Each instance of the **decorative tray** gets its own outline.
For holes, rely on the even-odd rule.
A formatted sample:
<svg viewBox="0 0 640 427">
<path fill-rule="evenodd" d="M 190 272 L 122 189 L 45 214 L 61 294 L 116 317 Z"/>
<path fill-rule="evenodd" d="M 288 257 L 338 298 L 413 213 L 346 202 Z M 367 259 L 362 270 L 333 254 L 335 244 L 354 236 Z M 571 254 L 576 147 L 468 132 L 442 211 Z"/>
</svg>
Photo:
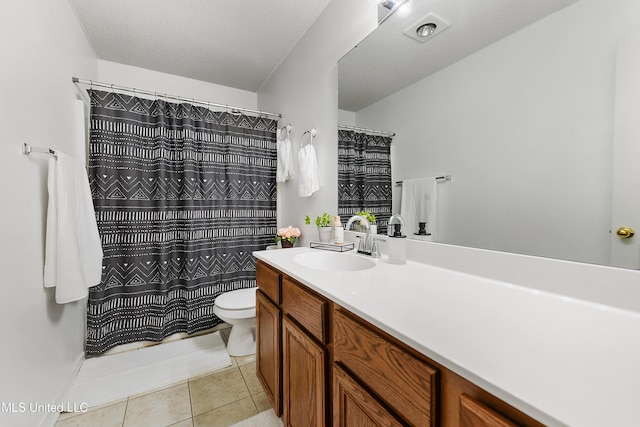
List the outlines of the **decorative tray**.
<svg viewBox="0 0 640 427">
<path fill-rule="evenodd" d="M 344 252 L 355 249 L 354 243 L 350 242 L 346 242 L 341 244 L 330 242 L 310 242 L 310 247 L 320 249 L 333 251 Z"/>
</svg>

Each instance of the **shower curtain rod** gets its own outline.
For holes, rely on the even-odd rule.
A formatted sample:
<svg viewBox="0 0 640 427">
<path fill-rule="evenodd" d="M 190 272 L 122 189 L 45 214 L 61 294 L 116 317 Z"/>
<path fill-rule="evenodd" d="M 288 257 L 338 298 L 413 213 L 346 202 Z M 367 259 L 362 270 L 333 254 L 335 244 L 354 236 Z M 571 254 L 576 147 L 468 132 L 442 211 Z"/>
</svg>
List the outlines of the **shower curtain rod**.
<svg viewBox="0 0 640 427">
<path fill-rule="evenodd" d="M 351 130 L 367 132 L 369 133 L 392 137 L 396 135 L 395 133 L 391 132 L 375 130 L 376 129 L 371 129 L 365 128 L 346 125 L 338 124 L 338 128 L 340 129 L 347 130 Z"/>
<path fill-rule="evenodd" d="M 142 94 L 169 99 L 176 100 L 180 102 L 189 102 L 195 104 L 205 105 L 209 107 L 213 107 L 224 108 L 232 112 L 246 112 L 264 116 L 274 117 L 279 120 L 283 114 L 267 112 L 223 104 L 189 98 L 182 97 L 159 92 L 144 90 L 116 85 L 114 84 L 103 83 L 84 79 L 80 79 L 76 77 L 72 77 L 73 84 L 81 84 L 106 88 L 129 92 L 134 94 Z"/>
</svg>

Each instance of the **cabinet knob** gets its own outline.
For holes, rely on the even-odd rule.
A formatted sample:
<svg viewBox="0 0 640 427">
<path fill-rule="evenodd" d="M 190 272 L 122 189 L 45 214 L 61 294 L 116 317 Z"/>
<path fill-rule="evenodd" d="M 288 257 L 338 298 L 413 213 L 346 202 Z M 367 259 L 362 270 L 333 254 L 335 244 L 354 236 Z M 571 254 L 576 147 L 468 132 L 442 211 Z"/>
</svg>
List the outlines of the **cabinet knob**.
<svg viewBox="0 0 640 427">
<path fill-rule="evenodd" d="M 631 228 L 626 227 L 622 227 L 618 229 L 616 233 L 619 238 L 624 239 L 632 238 L 633 237 L 635 233 L 633 229 Z"/>
</svg>

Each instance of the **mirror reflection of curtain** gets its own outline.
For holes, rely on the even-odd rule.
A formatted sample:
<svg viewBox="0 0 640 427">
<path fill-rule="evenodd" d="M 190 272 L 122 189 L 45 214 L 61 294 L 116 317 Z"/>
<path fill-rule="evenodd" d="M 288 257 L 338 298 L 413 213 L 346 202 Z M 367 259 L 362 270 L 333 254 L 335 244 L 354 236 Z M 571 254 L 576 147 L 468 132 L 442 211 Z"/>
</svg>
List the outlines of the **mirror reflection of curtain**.
<svg viewBox="0 0 640 427">
<path fill-rule="evenodd" d="M 194 333 L 214 326 L 222 321 L 213 313 L 214 299 L 223 292 L 255 286 L 255 260 L 251 253 L 270 245 L 276 232 L 276 120 L 215 111 L 185 103 L 173 103 L 91 90 L 90 172 L 91 189 L 104 252 L 102 283 L 90 289 L 87 311 L 87 354 L 97 355 L 119 344 L 143 340 L 158 341 L 176 332 Z"/>
<path fill-rule="evenodd" d="M 388 221 L 392 213 L 392 195 L 390 149 L 392 137 L 379 135 L 374 135 L 348 130 L 339 129 L 338 134 L 338 212 L 343 223 L 358 211 L 365 210 L 369 211 L 376 216 L 376 222 L 379 233 L 386 233 Z"/>
</svg>

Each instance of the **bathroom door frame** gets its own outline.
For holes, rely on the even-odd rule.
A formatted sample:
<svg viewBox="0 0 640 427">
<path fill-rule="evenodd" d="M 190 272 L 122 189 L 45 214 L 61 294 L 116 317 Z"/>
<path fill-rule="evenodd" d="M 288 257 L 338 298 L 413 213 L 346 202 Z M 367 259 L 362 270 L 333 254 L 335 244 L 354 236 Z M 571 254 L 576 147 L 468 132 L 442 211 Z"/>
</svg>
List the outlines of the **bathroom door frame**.
<svg viewBox="0 0 640 427">
<path fill-rule="evenodd" d="M 614 120 L 614 136 L 612 166 L 611 262 L 611 266 L 640 269 L 640 78 L 640 29 L 619 39 L 616 58 L 616 76 Z M 633 238 L 621 239 L 616 233 L 620 227 L 630 227 L 638 234 Z"/>
</svg>

